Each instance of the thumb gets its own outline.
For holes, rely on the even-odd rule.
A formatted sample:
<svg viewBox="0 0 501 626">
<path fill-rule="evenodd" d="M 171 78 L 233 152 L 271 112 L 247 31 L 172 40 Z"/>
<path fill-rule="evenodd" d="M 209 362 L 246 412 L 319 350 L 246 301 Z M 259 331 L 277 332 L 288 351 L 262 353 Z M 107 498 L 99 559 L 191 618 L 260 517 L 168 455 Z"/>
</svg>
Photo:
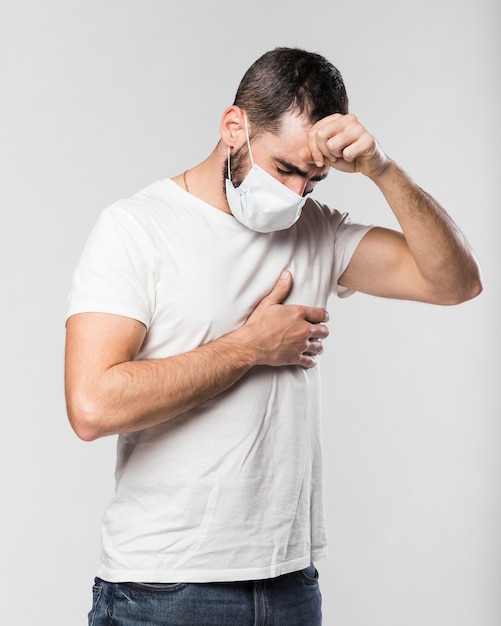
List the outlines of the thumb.
<svg viewBox="0 0 501 626">
<path fill-rule="evenodd" d="M 292 283 L 292 276 L 290 271 L 283 271 L 274 286 L 272 290 L 262 301 L 262 303 L 269 305 L 282 303 L 291 291 Z"/>
</svg>

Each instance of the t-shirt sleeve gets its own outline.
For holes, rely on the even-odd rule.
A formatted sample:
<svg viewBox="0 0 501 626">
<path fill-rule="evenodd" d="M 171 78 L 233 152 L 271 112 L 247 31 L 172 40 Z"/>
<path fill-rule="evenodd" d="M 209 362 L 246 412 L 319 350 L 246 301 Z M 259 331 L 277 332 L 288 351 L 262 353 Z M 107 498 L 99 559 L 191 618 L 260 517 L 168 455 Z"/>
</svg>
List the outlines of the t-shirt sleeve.
<svg viewBox="0 0 501 626">
<path fill-rule="evenodd" d="M 151 244 L 140 222 L 134 214 L 115 205 L 102 212 L 85 245 L 80 259 L 73 275 L 68 302 L 67 317 L 84 312 L 98 312 L 116 314 L 136 319 L 149 327 L 153 312 L 155 294 L 153 262 L 151 256 Z"/>
<path fill-rule="evenodd" d="M 332 284 L 334 293 L 340 297 L 348 297 L 355 292 L 338 284 L 339 279 L 348 266 L 353 255 L 363 237 L 375 226 L 371 225 L 365 225 L 352 222 L 347 213 L 340 213 L 336 211 L 332 215 L 332 226 L 334 230 L 334 256 L 333 279 Z"/>
</svg>

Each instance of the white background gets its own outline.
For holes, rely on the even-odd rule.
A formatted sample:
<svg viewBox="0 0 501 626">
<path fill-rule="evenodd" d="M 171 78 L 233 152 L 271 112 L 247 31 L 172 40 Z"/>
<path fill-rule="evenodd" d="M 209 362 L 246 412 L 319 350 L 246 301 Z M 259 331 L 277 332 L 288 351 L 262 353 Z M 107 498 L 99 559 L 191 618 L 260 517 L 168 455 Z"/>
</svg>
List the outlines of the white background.
<svg viewBox="0 0 501 626">
<path fill-rule="evenodd" d="M 351 109 L 416 181 L 441 201 L 464 231 L 481 260 L 486 290 L 477 300 L 452 308 L 379 300 L 358 294 L 346 301 L 331 301 L 331 333 L 323 358 L 326 492 L 330 543 L 330 558 L 320 564 L 326 626 L 497 626 L 501 623 L 500 298 L 500 7 L 497 0 L 400 0 L 232 2 L 145 0 L 18 0 L 0 2 L 0 121 L 2 344 L 1 375 L 1 622 L 9 626 L 76 626 L 85 624 L 98 557 L 100 518 L 113 488 L 114 438 L 86 444 L 77 439 L 66 422 L 62 380 L 65 304 L 71 274 L 90 229 L 102 208 L 162 177 L 174 175 L 202 160 L 217 142 L 220 114 L 230 104 L 243 71 L 262 53 L 278 45 L 298 46 L 321 52 L 342 70 L 350 95 Z M 363 221 L 394 226 L 394 220 L 369 180 L 333 172 L 315 196 Z"/>
</svg>

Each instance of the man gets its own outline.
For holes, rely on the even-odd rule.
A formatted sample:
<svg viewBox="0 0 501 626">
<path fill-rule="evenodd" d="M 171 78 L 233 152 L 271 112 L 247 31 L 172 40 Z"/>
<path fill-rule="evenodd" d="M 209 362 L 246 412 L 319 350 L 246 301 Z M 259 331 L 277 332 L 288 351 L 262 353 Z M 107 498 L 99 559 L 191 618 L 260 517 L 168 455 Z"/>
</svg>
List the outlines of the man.
<svg viewBox="0 0 501 626">
<path fill-rule="evenodd" d="M 69 421 L 84 441 L 119 433 L 115 496 L 106 511 L 103 528 L 103 556 L 95 583 L 91 625 L 210 625 L 282 624 L 304 626 L 321 624 L 320 594 L 314 562 L 326 552 L 322 491 L 317 360 L 328 332 L 326 302 L 333 291 L 344 297 L 354 291 L 439 304 L 455 304 L 476 296 L 482 288 L 476 258 L 450 217 L 388 157 L 354 115 L 349 114 L 345 88 L 339 72 L 321 56 L 296 49 L 277 48 L 257 60 L 244 76 L 233 104 L 222 115 L 219 143 L 206 160 L 172 179 L 162 180 L 104 211 L 87 244 L 74 277 L 67 323 L 66 384 Z M 346 216 L 306 197 L 331 169 L 367 176 L 381 189 L 403 232 L 352 224 Z"/>
</svg>

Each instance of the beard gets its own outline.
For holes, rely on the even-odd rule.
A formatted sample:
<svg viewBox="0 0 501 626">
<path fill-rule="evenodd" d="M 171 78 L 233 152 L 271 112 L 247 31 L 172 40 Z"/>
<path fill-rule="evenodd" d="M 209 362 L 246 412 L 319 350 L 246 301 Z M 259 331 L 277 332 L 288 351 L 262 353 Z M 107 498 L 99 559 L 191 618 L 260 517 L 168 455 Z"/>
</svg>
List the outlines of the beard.
<svg viewBox="0 0 501 626">
<path fill-rule="evenodd" d="M 231 181 L 235 187 L 240 186 L 251 167 L 248 152 L 248 147 L 245 145 L 235 150 L 235 151 L 231 156 L 230 172 L 228 166 L 228 158 L 226 158 L 223 165 L 222 180 L 223 191 L 226 193 L 226 187 L 225 182 L 231 172 Z"/>
</svg>

